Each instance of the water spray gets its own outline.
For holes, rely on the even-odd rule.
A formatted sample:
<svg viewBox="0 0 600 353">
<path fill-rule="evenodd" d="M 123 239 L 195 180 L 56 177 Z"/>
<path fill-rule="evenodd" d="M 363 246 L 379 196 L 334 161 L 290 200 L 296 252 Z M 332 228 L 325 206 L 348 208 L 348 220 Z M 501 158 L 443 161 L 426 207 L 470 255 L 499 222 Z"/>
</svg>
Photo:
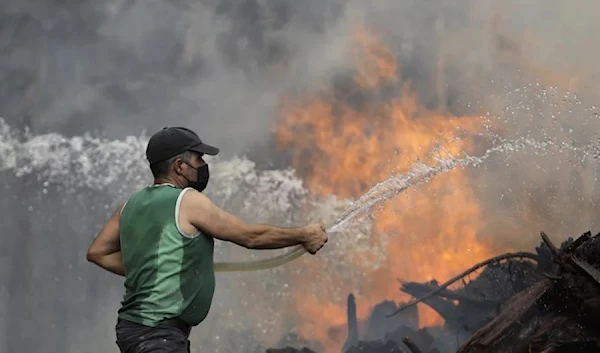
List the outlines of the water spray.
<svg viewBox="0 0 600 353">
<path fill-rule="evenodd" d="M 142 152 L 145 148 L 146 141 L 142 138 L 131 137 L 121 141 L 95 138 L 88 135 L 71 138 L 67 138 L 58 134 L 50 134 L 39 136 L 25 136 L 26 142 L 21 142 L 21 137 L 0 119 L 0 170 L 10 170 L 17 176 L 24 176 L 39 170 L 38 180 L 46 186 L 53 182 L 66 183 L 69 187 L 63 190 L 68 193 L 81 188 L 103 189 L 110 185 L 117 185 L 113 190 L 120 194 L 129 193 L 129 185 L 121 185 L 123 179 L 141 186 L 145 183 L 144 175 L 138 171 L 146 167 Z M 461 158 L 457 158 L 447 153 L 432 157 L 438 164 L 432 167 L 418 161 L 404 175 L 394 175 L 382 182 L 377 184 L 347 208 L 325 231 L 330 234 L 344 232 L 368 215 L 375 206 L 394 197 L 410 188 L 427 182 L 436 175 L 448 172 L 459 167 L 478 166 L 491 156 L 496 154 L 507 155 L 530 148 L 539 153 L 547 153 L 550 148 L 556 151 L 567 150 L 574 152 L 583 152 L 583 159 L 598 158 L 597 143 L 579 148 L 569 143 L 558 144 L 550 140 L 542 142 L 529 138 L 520 138 L 512 141 L 500 141 L 500 144 L 487 150 L 479 157 L 465 155 Z M 238 272 L 263 270 L 278 267 L 301 257 L 306 251 L 303 246 L 298 246 L 283 254 L 262 260 L 239 262 L 215 262 L 215 272 Z M 97 178 L 90 181 L 89 175 L 93 175 Z"/>
<path fill-rule="evenodd" d="M 481 157 L 467 156 L 460 158 L 456 158 L 448 154 L 442 157 L 433 158 L 438 162 L 437 166 L 432 167 L 419 162 L 413 166 L 407 174 L 401 175 L 395 175 L 382 182 L 377 184 L 355 202 L 330 226 L 326 230 L 328 234 L 342 232 L 353 225 L 364 216 L 370 213 L 375 206 L 394 197 L 410 188 L 429 181 L 433 176 L 451 171 L 458 167 L 477 166 L 481 164 L 492 155 L 500 153 L 504 154 L 524 149 L 528 147 L 536 149 L 543 150 L 554 144 L 548 141 L 544 142 L 538 142 L 532 139 L 521 138 L 512 142 L 505 142 L 500 145 L 489 149 Z M 306 251 L 303 246 L 299 246 L 281 255 L 261 260 L 245 262 L 218 262 L 214 264 L 216 272 L 232 272 L 253 271 L 274 268 L 290 262 L 302 256 Z M 562 147 L 572 150 L 578 150 L 574 146 L 566 144 Z"/>
</svg>

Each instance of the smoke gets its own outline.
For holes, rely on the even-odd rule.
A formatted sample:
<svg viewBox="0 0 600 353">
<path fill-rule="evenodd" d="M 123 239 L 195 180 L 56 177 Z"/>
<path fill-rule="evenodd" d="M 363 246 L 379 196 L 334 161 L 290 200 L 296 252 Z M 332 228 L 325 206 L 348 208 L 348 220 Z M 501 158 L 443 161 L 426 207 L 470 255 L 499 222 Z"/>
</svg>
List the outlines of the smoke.
<svg viewBox="0 0 600 353">
<path fill-rule="evenodd" d="M 29 125 L 37 131 L 56 131 L 69 134 L 79 134 L 95 130 L 112 137 L 121 138 L 129 134 L 138 135 L 142 128 L 152 132 L 166 125 L 187 125 L 198 130 L 201 136 L 210 136 L 211 142 L 222 146 L 225 153 L 234 154 L 269 136 L 281 91 L 291 88 L 302 89 L 324 82 L 333 72 L 342 68 L 345 27 L 342 14 L 334 2 L 312 1 L 301 5 L 291 1 L 272 3 L 256 1 L 148 1 L 107 0 L 99 2 L 87 1 L 73 3 L 3 1 L 3 48 L 7 55 L 2 62 L 2 71 L 7 77 L 2 110 L 0 115 Z"/>
<path fill-rule="evenodd" d="M 290 92 L 317 91 L 355 67 L 350 51 L 353 30 L 362 23 L 375 29 L 398 56 L 401 72 L 426 106 L 452 114 L 486 114 L 502 124 L 504 138 L 523 136 L 583 144 L 592 141 L 600 124 L 594 103 L 598 98 L 598 48 L 592 45 L 600 27 L 594 16 L 600 6 L 591 0 L 471 1 L 350 0 L 304 1 L 163 0 L 41 1 L 3 0 L 0 10 L 0 116 L 19 129 L 30 128 L 34 134 L 56 132 L 69 137 L 92 132 L 115 140 L 172 125 L 185 125 L 197 130 L 203 139 L 222 148 L 224 157 L 247 153 L 274 160 L 282 157 L 268 148 L 280 101 Z M 24 351 L 91 352 L 116 350 L 112 328 L 122 291 L 120 280 L 83 262 L 86 247 L 115 204 L 147 179 L 136 179 L 136 185 L 107 186 L 102 192 L 89 183 L 73 194 L 63 186 L 46 186 L 36 173 L 18 178 L 3 171 L 4 193 L 0 207 L 5 216 L 0 227 L 6 245 L 0 249 L 0 330 L 5 352 Z M 595 166 L 567 154 L 502 158 L 473 174 L 473 180 L 489 217 L 487 230 L 495 243 L 518 247 L 530 245 L 540 229 L 553 229 L 557 236 L 570 235 L 595 227 Z M 217 300 L 208 321 L 198 328 L 193 344 L 217 351 L 251 351 L 248 345 L 294 328 L 294 315 L 270 309 L 270 319 L 262 317 L 272 299 L 284 304 L 294 284 L 285 283 L 287 270 L 279 269 L 263 273 L 219 277 Z M 300 224 L 312 215 L 282 216 L 308 202 L 301 181 L 290 171 L 265 171 L 245 159 L 220 160 L 223 182 L 212 189 L 215 199 L 244 218 L 284 224 Z M 262 196 L 270 192 L 297 200 L 289 204 Z M 244 253 L 224 247 L 219 254 L 236 259 Z M 341 207 L 335 202 L 321 210 L 326 216 Z M 269 190 L 268 185 L 289 185 L 289 190 Z M 530 231 L 532 239 L 519 239 Z M 255 214 L 258 204 L 266 211 Z M 136 155 L 123 149 L 123 156 Z M 230 333 L 246 331 L 238 337 Z"/>
</svg>

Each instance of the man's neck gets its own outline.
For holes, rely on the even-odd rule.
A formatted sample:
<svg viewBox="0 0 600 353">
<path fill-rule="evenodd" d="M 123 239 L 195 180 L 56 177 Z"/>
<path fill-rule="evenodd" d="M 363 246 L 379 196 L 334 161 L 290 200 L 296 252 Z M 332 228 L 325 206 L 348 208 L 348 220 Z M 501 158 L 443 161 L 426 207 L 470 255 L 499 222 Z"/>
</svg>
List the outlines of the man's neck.
<svg viewBox="0 0 600 353">
<path fill-rule="evenodd" d="M 167 184 L 172 185 L 178 188 L 183 188 L 184 186 L 182 183 L 177 180 L 173 179 L 175 178 L 163 177 L 159 177 L 161 178 L 155 178 L 154 181 L 154 185 L 158 185 Z"/>
</svg>

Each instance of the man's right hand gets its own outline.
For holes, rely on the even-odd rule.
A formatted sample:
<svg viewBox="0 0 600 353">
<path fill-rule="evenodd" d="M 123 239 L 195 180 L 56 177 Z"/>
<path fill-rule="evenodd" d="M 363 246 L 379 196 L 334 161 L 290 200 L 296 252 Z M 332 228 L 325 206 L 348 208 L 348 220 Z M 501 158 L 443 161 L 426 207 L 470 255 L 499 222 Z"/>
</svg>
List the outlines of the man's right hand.
<svg viewBox="0 0 600 353">
<path fill-rule="evenodd" d="M 318 224 L 313 224 L 305 227 L 307 231 L 308 235 L 307 240 L 303 243 L 303 247 L 311 254 L 317 253 L 324 245 L 328 241 L 328 237 L 325 231 L 325 226 Z"/>
</svg>

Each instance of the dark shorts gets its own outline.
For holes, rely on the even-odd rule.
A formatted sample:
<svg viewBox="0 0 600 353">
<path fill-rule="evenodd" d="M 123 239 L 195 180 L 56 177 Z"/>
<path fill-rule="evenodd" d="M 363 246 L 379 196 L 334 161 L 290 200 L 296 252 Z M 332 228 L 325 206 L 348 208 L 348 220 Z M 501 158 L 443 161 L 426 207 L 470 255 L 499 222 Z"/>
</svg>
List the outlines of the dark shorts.
<svg viewBox="0 0 600 353">
<path fill-rule="evenodd" d="M 164 324 L 160 324 L 156 327 L 150 327 L 124 320 L 119 320 L 116 327 L 117 344 L 120 349 L 121 353 L 190 353 L 189 328 L 183 325 L 171 322 L 167 322 Z"/>
</svg>

